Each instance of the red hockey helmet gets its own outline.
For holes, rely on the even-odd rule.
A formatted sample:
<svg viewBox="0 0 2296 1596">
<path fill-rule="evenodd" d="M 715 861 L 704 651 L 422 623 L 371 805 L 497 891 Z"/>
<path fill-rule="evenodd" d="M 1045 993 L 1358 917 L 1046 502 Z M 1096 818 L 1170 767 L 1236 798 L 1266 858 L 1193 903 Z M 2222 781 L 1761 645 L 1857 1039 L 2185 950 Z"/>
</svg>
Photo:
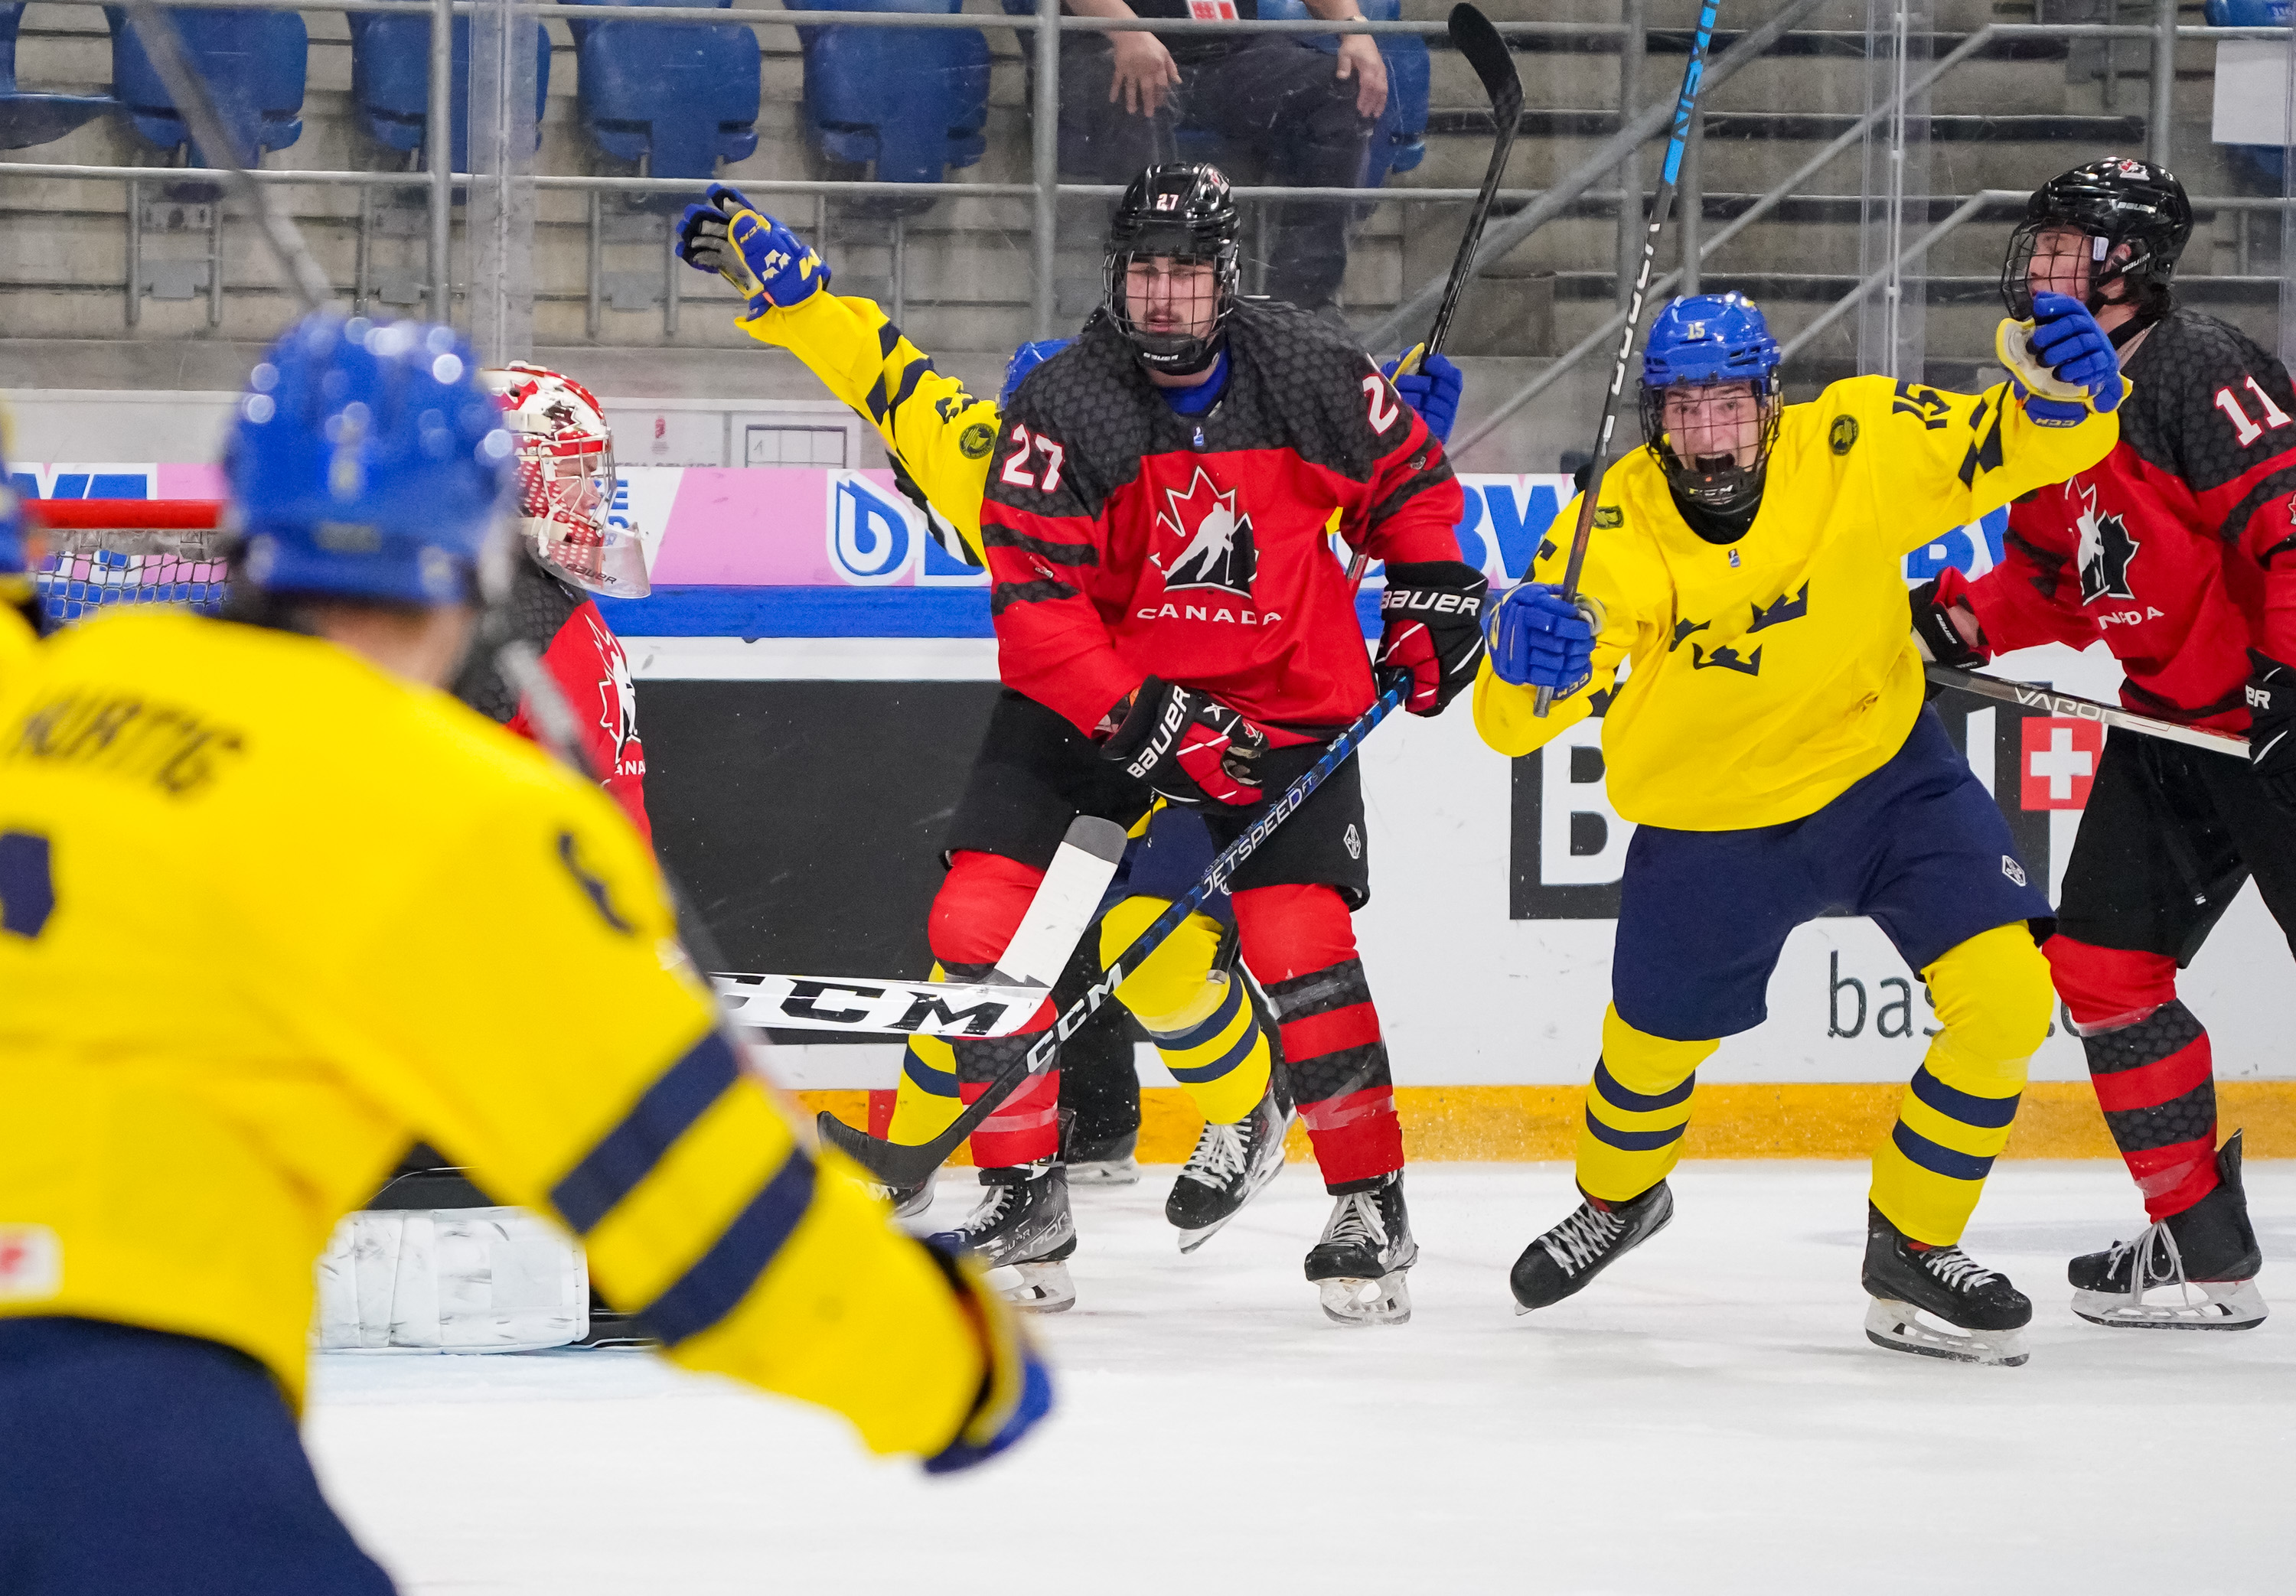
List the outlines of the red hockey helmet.
<svg viewBox="0 0 2296 1596">
<path fill-rule="evenodd" d="M 617 478 L 610 427 L 595 396 L 565 374 L 525 362 L 481 372 L 481 380 L 504 406 L 506 425 L 517 444 L 518 525 L 535 557 L 554 573 L 585 590 L 616 598 L 644 598 L 651 590 L 637 528 L 626 518 L 612 515 Z"/>
</svg>

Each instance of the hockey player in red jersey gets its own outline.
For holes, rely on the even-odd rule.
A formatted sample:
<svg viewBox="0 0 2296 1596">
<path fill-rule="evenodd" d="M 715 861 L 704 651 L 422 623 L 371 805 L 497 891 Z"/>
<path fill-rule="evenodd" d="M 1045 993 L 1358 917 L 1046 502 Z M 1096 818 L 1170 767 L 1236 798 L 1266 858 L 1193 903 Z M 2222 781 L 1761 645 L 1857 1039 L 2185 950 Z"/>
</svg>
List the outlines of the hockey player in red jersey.
<svg viewBox="0 0 2296 1596">
<path fill-rule="evenodd" d="M 1111 233 L 1103 305 L 1071 346 L 1031 372 L 1006 405 L 981 516 L 1004 689 L 947 841 L 952 867 L 931 912 L 932 950 L 954 979 L 979 978 L 1001 954 L 1069 821 L 1081 811 L 1133 823 L 1157 796 L 1198 808 L 1223 844 L 1239 834 L 1375 695 L 1349 580 L 1325 539 L 1335 510 L 1348 543 L 1387 561 L 1386 626 L 1376 668 L 1408 676 L 1413 712 L 1434 715 L 1474 679 L 1484 577 L 1460 561 L 1454 535 L 1463 499 L 1440 446 L 1366 356 L 1335 331 L 1292 307 L 1237 299 L 1236 210 L 1225 177 L 1206 165 L 1153 166 L 1128 189 Z M 1357 765 L 1347 763 L 1240 868 L 1233 894 L 1242 954 L 1276 1010 L 1287 1076 L 1336 1207 L 1306 1266 L 1329 1315 L 1341 1323 L 1399 1322 L 1410 1314 L 1404 1274 L 1416 1257 L 1401 1191 L 1402 1148 L 1384 1044 L 1349 918 L 1369 897 L 1364 812 Z M 1021 1296 L 1049 1309 L 1074 1300 L 1063 1262 L 1076 1246 L 1056 1146 L 1056 1069 L 1027 1084 L 972 1137 L 985 1200 L 948 1240 L 1021 1273 Z M 961 1093 L 972 1100 L 1004 1060 L 1035 1036 L 955 1044 Z"/>
<path fill-rule="evenodd" d="M 2171 275 L 2194 225 L 2182 184 L 2161 167 L 2114 158 L 2065 172 L 2035 192 L 2010 249 L 2002 284 L 2013 316 L 2024 316 L 2041 291 L 2084 299 L 2114 344 L 2135 395 L 2122 408 L 2120 442 L 2105 462 L 2013 505 L 2003 561 L 1974 583 L 1950 569 L 1914 593 L 1915 632 L 1940 661 L 1967 667 L 2034 643 L 2105 642 L 2125 667 L 2124 704 L 2152 716 L 2250 735 L 2248 763 L 2120 730 L 2110 733 L 2063 880 L 2057 933 L 2044 948 L 2086 1054 L 2106 1122 L 2144 1199 L 2150 1224 L 2136 1240 L 2071 1260 L 2075 1312 L 2102 1325 L 2241 1329 L 2261 1322 L 2266 1307 L 2252 1281 L 2262 1262 L 2241 1186 L 2239 1133 L 2218 1148 L 2210 1037 L 2177 995 L 2176 978 L 2251 874 L 2267 908 L 2296 944 L 2296 395 L 2281 364 L 2227 323 L 2173 304 Z"/>
<path fill-rule="evenodd" d="M 589 594 L 643 599 L 651 589 L 636 530 L 610 519 L 616 479 L 611 432 L 596 397 L 571 378 L 541 366 L 514 364 L 482 372 L 481 380 L 504 406 L 506 425 L 517 443 L 518 524 L 529 558 L 518 562 L 510 593 L 496 618 L 507 628 L 501 641 L 523 640 L 535 649 L 572 710 L 586 763 L 649 841 L 652 832 L 644 798 L 644 754 L 636 726 L 635 692 L 622 648 Z M 525 738 L 536 736 L 520 694 L 496 668 L 492 650 L 479 650 L 454 686 L 455 696 Z"/>
</svg>

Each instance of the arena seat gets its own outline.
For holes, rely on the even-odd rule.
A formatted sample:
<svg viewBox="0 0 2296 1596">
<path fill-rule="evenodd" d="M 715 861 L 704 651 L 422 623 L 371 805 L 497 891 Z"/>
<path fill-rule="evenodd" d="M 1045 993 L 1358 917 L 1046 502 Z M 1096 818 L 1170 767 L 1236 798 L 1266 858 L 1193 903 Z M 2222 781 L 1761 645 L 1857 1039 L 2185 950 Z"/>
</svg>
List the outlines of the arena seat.
<svg viewBox="0 0 2296 1596">
<path fill-rule="evenodd" d="M 352 42 L 352 98 L 358 124 L 370 136 L 389 148 L 407 153 L 423 148 L 429 102 L 430 21 L 425 6 L 421 13 L 402 17 L 381 13 L 351 13 L 347 18 Z M 451 45 L 453 68 L 451 171 L 468 170 L 468 124 L 470 18 L 454 19 Z M 537 146 L 550 78 L 551 46 L 544 26 L 534 24 L 537 58 Z"/>
<path fill-rule="evenodd" d="M 169 10 L 186 52 L 209 85 L 242 165 L 255 166 L 265 152 L 291 146 L 300 137 L 308 37 L 304 21 L 298 13 L 239 11 Z M 190 144 L 188 164 L 196 168 L 212 165 L 198 149 L 120 6 L 103 9 L 112 38 L 113 86 L 137 136 L 158 150 L 171 152 Z"/>
<path fill-rule="evenodd" d="M 818 148 L 832 160 L 868 167 L 877 181 L 939 183 L 947 168 L 971 167 L 983 156 L 990 68 L 987 40 L 978 30 L 810 26 L 799 29 L 804 61 L 805 109 L 808 133 Z M 961 9 L 957 0 L 789 0 L 792 9 L 817 12 L 840 10 L 950 14 Z"/>
<path fill-rule="evenodd" d="M 98 116 L 121 108 L 111 97 L 20 91 L 17 86 L 15 65 L 17 40 L 25 4 L 0 4 L 0 149 L 30 148 L 59 139 Z"/>
<path fill-rule="evenodd" d="M 718 163 L 743 160 L 755 151 L 761 93 L 761 53 L 755 35 L 748 26 L 662 23 L 610 20 L 570 23 L 577 42 L 582 119 L 594 143 L 607 154 L 622 161 L 644 161 L 650 176 L 707 180 L 718 175 Z"/>
<path fill-rule="evenodd" d="M 1390 87 L 1387 103 L 1374 129 L 1362 187 L 1381 187 L 1390 172 L 1408 172 L 1420 165 L 1425 155 L 1424 141 L 1431 95 L 1431 66 L 1427 41 L 1423 36 L 1383 35 L 1375 37 L 1389 73 Z M 1267 20 L 1306 20 L 1313 17 L 1301 0 L 1259 0 L 1259 16 Z M 1358 8 L 1366 20 L 1389 21 L 1400 20 L 1400 0 L 1364 0 Z M 1319 50 L 1337 54 L 1338 35 L 1311 35 L 1306 40 Z"/>
</svg>

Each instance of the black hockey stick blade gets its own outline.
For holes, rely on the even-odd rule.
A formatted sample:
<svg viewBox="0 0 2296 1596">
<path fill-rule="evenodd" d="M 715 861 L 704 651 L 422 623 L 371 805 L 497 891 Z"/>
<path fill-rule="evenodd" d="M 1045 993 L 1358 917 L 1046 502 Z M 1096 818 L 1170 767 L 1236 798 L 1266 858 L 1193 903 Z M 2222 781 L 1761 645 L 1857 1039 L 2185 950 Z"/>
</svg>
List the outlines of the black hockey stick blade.
<svg viewBox="0 0 2296 1596">
<path fill-rule="evenodd" d="M 1388 687 L 1367 710 L 1334 739 L 1316 763 L 1294 781 L 1257 822 L 1219 854 L 1198 884 L 1173 904 L 1118 956 L 1025 1054 L 1010 1060 L 980 1095 L 937 1137 L 918 1144 L 894 1143 L 850 1127 L 824 1109 L 816 1121 L 822 1142 L 849 1156 L 882 1183 L 898 1188 L 921 1184 L 1029 1077 L 1050 1067 L 1062 1043 L 1089 1019 L 1134 970 L 1232 876 L 1235 869 L 1328 778 L 1375 726 L 1403 702 L 1408 681 Z"/>
<path fill-rule="evenodd" d="M 1474 274 L 1474 260 L 1521 124 L 1523 96 L 1520 78 L 1509 48 L 1488 18 L 1472 4 L 1459 4 L 1450 12 L 1447 22 L 1450 39 L 1480 78 L 1490 101 L 1495 129 L 1493 147 L 1486 174 L 1471 213 L 1424 347 L 1425 355 L 1441 349 L 1465 286 Z"/>
</svg>

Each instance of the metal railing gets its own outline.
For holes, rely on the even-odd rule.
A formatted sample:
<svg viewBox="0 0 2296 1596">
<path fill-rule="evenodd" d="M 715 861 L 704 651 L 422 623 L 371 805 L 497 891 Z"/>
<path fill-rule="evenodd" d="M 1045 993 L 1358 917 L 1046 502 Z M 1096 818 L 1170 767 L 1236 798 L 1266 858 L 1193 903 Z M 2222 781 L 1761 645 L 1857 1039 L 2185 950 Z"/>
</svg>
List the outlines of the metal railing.
<svg viewBox="0 0 2296 1596">
<path fill-rule="evenodd" d="M 1693 274 L 1699 264 L 1864 138 L 1867 131 L 1996 40 L 2018 37 L 2148 39 L 2169 63 L 2178 40 L 2292 39 L 2296 30 L 2286 27 L 2211 28 L 2178 25 L 2176 0 L 2160 0 L 2153 26 L 1988 24 L 1897 88 L 1714 235 L 1705 240 L 1687 219 L 1702 212 L 1703 197 L 1693 182 L 1685 182 L 1677 212 L 1685 218 L 1682 251 Z M 2024 192 L 1986 191 L 1963 202 L 1951 215 L 1839 301 L 1784 347 L 1788 357 L 1864 301 L 1875 289 L 1989 205 L 2026 201 Z M 1591 354 L 1614 341 L 1626 321 L 1623 307 L 1454 439 L 1450 452 L 1459 455 L 1488 436 L 1515 412 L 1559 381 Z M 2173 70 L 2154 72 L 2147 134 L 2148 158 L 2159 164 L 2169 164 Z M 2283 209 L 2292 202 L 2279 200 L 2194 199 L 2195 209 Z M 1679 268 L 1653 283 L 1650 299 L 1659 302 L 1684 283 L 1685 273 Z M 1583 173 L 1610 150 L 1607 145 L 1579 169 Z"/>
<path fill-rule="evenodd" d="M 1063 33 L 1390 35 L 1443 36 L 1443 21 L 1112 20 L 1062 15 L 1058 0 L 1037 0 L 1034 14 L 920 13 L 621 4 L 512 4 L 512 0 L 321 0 L 296 6 L 272 0 L 174 0 L 185 10 L 314 10 L 405 16 L 419 7 L 432 16 L 426 149 L 449 148 L 452 91 L 451 18 L 511 9 L 520 20 L 595 22 L 621 18 L 668 24 L 1006 29 L 1027 47 L 1033 71 L 1031 171 L 1029 183 L 898 183 L 745 177 L 743 188 L 760 193 L 1030 200 L 1032 211 L 1031 321 L 1037 337 L 1056 332 L 1054 272 L 1058 201 L 1064 198 L 1113 196 L 1116 186 L 1061 182 L 1058 148 L 1060 38 Z M 1639 150 L 1665 125 L 1672 96 L 1638 106 L 1647 20 L 1644 0 L 1626 0 L 1620 23 L 1506 22 L 1498 29 L 1510 38 L 1617 45 L 1621 56 L 1620 128 L 1547 189 L 1502 191 L 1502 201 L 1522 209 L 1494 223 L 1476 257 L 1479 271 L 1488 267 L 1575 204 L 1619 199 L 1620 262 L 1639 226 Z M 1991 45 L 2021 39 L 2149 39 L 2158 60 L 2171 61 L 2177 40 L 2287 39 L 2289 28 L 2217 29 L 2178 25 L 2175 0 L 2158 0 L 2152 25 L 1990 23 L 1964 38 L 1710 237 L 1704 234 L 1695 160 L 1685 172 L 1682 209 L 1687 274 L 1671 273 L 1655 287 L 1660 295 L 1697 281 L 1696 266 L 1859 141 L 1876 122 Z M 255 175 L 268 183 L 427 190 L 427 274 L 430 315 L 452 319 L 451 225 L 454 189 L 487 177 L 437 164 L 428 172 L 264 169 Z M 1734 37 L 1707 69 L 1710 88 L 1767 51 L 1820 0 L 1790 0 L 1757 28 Z M 1469 188 L 1343 189 L 1269 184 L 1238 187 L 1245 201 L 1374 199 L 1431 203 L 1466 202 Z M 195 176 L 196 168 L 0 161 L 0 176 L 179 183 Z M 1620 314 L 1565 353 L 1458 440 L 1464 450 L 1618 334 Z M 594 240 L 597 194 L 690 192 L 693 181 L 639 176 L 535 175 L 535 188 L 590 192 Z M 1438 275 L 1411 291 L 1365 335 L 1374 348 L 1403 343 L 1441 292 Z M 2173 71 L 2152 71 L 2147 150 L 2156 160 L 2167 157 Z M 1912 259 L 1960 223 L 1950 218 L 1898 258 Z M 1870 291 L 1866 283 L 1827 313 L 1828 326 Z M 220 250 L 217 246 L 210 304 L 219 304 Z M 671 271 L 668 313 L 674 331 L 677 276 Z M 1608 177 L 1619 185 L 1608 193 L 1594 186 Z M 588 290 L 594 307 L 599 291 L 594 271 Z"/>
</svg>

